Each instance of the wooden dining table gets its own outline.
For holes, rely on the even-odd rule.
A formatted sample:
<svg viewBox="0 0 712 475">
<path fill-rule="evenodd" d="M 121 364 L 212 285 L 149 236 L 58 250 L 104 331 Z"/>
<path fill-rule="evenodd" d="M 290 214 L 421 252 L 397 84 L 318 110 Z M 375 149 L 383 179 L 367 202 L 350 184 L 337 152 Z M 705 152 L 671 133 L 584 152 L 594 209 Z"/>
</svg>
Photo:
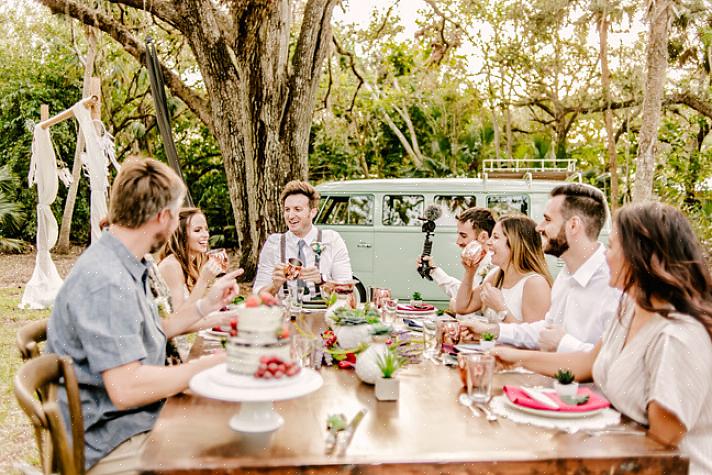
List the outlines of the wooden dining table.
<svg viewBox="0 0 712 475">
<path fill-rule="evenodd" d="M 593 436 L 580 432 L 575 434 L 516 423 L 501 417 L 495 423 L 474 415 L 456 401 L 463 387 L 456 369 L 425 360 L 408 366 L 399 373 L 401 397 L 395 402 L 376 401 L 373 386 L 360 381 L 352 370 L 322 366 L 323 386 L 318 391 L 298 399 L 277 402 L 273 405 L 286 423 L 272 435 L 261 438 L 243 435 L 230 429 L 227 422 L 238 410 L 239 404 L 205 398 L 186 392 L 168 399 L 146 443 L 141 461 L 141 474 L 298 474 L 469 473 L 518 474 L 572 473 L 601 474 L 687 474 L 689 461 L 675 449 L 668 448 L 643 435 L 605 433 Z M 325 455 L 326 419 L 330 414 L 344 413 L 350 419 L 363 407 L 368 411 L 343 455 Z M 504 385 L 522 385 L 551 384 L 548 378 L 536 374 L 502 373 L 494 376 L 494 394 L 500 394 Z M 323 328 L 323 314 L 316 312 L 302 318 L 300 328 L 316 332 Z M 190 354 L 195 358 L 215 347 L 215 343 L 198 337 Z M 645 431 L 642 427 L 624 417 L 621 423 L 633 431 Z"/>
</svg>

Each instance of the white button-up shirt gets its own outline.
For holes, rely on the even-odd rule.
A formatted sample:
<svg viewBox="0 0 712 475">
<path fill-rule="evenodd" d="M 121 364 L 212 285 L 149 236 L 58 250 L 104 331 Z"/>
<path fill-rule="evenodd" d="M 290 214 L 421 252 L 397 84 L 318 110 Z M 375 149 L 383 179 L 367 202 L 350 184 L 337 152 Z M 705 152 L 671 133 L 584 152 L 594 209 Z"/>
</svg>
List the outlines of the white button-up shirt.
<svg viewBox="0 0 712 475">
<path fill-rule="evenodd" d="M 558 352 L 590 351 L 601 337 L 609 322 L 616 314 L 621 296 L 619 291 L 609 286 L 609 269 L 605 259 L 605 247 L 599 244 L 599 248 L 572 275 L 565 266 L 557 277 L 552 287 L 551 306 L 544 320 L 528 323 L 514 323 L 500 324 L 500 335 L 497 343 L 510 344 L 527 348 L 537 349 L 540 331 L 546 328 L 547 324 L 562 325 L 566 333 L 561 340 L 557 348 Z"/>
<path fill-rule="evenodd" d="M 353 277 L 348 250 L 344 241 L 336 231 L 330 230 L 322 230 L 322 241 L 324 248 L 320 258 L 320 272 L 324 281 L 350 281 Z M 272 284 L 272 276 L 275 266 L 280 263 L 280 244 L 281 234 L 277 233 L 269 236 L 260 254 L 257 273 L 253 287 L 253 292 L 256 293 L 261 289 Z M 302 250 L 305 258 L 304 267 L 315 266 L 315 256 L 310 244 L 317 239 L 318 230 L 313 225 L 311 230 L 303 239 L 306 244 Z M 286 231 L 285 260 L 298 256 L 298 243 L 300 239 L 290 231 Z M 313 283 L 308 283 L 310 294 L 314 295 L 315 289 Z M 297 286 L 297 281 L 288 281 L 288 286 Z"/>
</svg>

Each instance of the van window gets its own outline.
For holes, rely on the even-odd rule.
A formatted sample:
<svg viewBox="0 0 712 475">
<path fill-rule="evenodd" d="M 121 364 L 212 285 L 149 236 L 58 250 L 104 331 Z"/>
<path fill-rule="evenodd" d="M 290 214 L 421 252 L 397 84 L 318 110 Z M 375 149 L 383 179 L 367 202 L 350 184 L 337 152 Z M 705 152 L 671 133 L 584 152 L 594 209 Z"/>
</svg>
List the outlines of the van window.
<svg viewBox="0 0 712 475">
<path fill-rule="evenodd" d="M 382 222 L 384 225 L 397 226 L 418 226 L 422 223 L 418 218 L 423 215 L 424 201 L 423 195 L 385 195 L 383 201 L 383 207 Z"/>
<path fill-rule="evenodd" d="M 514 194 L 510 195 L 493 195 L 487 196 L 487 207 L 496 213 L 499 218 L 506 215 L 519 214 L 529 215 L 529 196 L 525 194 Z"/>
<path fill-rule="evenodd" d="M 316 219 L 316 224 L 337 225 L 366 225 L 371 226 L 373 223 L 373 204 L 374 200 L 373 195 L 355 195 L 351 196 L 328 196 L 322 197 L 323 204 L 319 213 Z"/>
<path fill-rule="evenodd" d="M 434 197 L 434 204 L 440 207 L 442 214 L 440 218 L 436 222 L 437 225 L 456 225 L 456 217 L 463 211 L 469 208 L 476 206 L 476 196 L 471 196 L 439 195 Z"/>
</svg>

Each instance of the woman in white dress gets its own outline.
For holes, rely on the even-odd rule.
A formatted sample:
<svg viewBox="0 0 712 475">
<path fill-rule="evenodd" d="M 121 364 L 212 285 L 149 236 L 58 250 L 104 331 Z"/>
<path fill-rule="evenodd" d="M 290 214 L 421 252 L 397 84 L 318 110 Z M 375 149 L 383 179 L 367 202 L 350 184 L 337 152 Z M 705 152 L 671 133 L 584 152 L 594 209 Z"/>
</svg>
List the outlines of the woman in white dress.
<svg viewBox="0 0 712 475">
<path fill-rule="evenodd" d="M 551 375 L 560 368 L 570 368 L 579 380 L 593 380 L 617 409 L 634 420 L 648 427 L 648 435 L 666 445 L 678 446 L 683 454 L 690 458 L 690 474 L 712 474 L 712 337 L 712 278 L 704 260 L 702 249 L 687 220 L 677 209 L 658 203 L 647 203 L 623 207 L 616 217 L 606 257 L 610 268 L 610 285 L 624 291 L 617 319 L 613 319 L 601 340 L 590 353 L 556 353 L 536 352 L 500 347 L 493 350 L 500 361 L 522 364 L 532 370 Z"/>
<path fill-rule="evenodd" d="M 209 246 L 209 230 L 205 216 L 199 208 L 182 208 L 179 213 L 179 224 L 176 230 L 161 251 L 160 256 L 159 270 L 169 289 L 173 309 L 177 310 L 187 303 L 191 305 L 203 296 L 209 285 L 222 269 L 206 256 Z"/>
<path fill-rule="evenodd" d="M 491 258 L 492 264 L 498 267 L 489 273 L 481 286 L 472 289 L 472 284 L 479 262 L 471 262 L 463 259 L 465 273 L 455 305 L 457 313 L 465 314 L 485 309 L 504 316 L 504 322 L 531 322 L 543 319 L 550 306 L 550 299 L 552 278 L 548 270 L 543 252 L 541 236 L 536 230 L 536 224 L 531 218 L 524 216 L 507 216 L 497 222 L 487 243 L 492 254 Z"/>
</svg>

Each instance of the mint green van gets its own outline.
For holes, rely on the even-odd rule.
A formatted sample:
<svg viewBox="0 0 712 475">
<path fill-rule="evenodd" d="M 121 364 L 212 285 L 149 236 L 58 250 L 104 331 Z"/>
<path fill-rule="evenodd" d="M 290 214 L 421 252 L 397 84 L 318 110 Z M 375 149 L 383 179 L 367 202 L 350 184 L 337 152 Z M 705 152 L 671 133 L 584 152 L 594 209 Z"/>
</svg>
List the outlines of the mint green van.
<svg viewBox="0 0 712 475">
<path fill-rule="evenodd" d="M 431 179 L 379 179 L 330 182 L 316 186 L 321 195 L 321 206 L 315 222 L 321 229 L 333 229 L 341 234 L 349 250 L 353 272 L 362 302 L 367 298 L 367 289 L 371 287 L 384 287 L 392 290 L 394 298 L 407 299 L 415 292 L 420 292 L 424 300 L 442 304 L 448 299 L 434 282 L 422 279 L 416 269 L 416 258 L 421 254 L 425 235 L 421 230 L 422 222 L 419 218 L 430 204 L 441 207 L 442 215 L 436 222 L 432 253 L 437 264 L 450 275 L 460 278 L 463 272 L 459 260 L 460 250 L 456 245 L 456 214 L 474 205 L 494 209 L 498 216 L 513 213 L 523 213 L 540 222 L 550 191 L 563 181 L 545 180 L 456 178 L 435 178 Z M 550 269 L 555 276 L 563 264 L 560 260 L 547 256 Z M 606 240 L 609 230 L 603 229 L 602 240 Z"/>
</svg>

